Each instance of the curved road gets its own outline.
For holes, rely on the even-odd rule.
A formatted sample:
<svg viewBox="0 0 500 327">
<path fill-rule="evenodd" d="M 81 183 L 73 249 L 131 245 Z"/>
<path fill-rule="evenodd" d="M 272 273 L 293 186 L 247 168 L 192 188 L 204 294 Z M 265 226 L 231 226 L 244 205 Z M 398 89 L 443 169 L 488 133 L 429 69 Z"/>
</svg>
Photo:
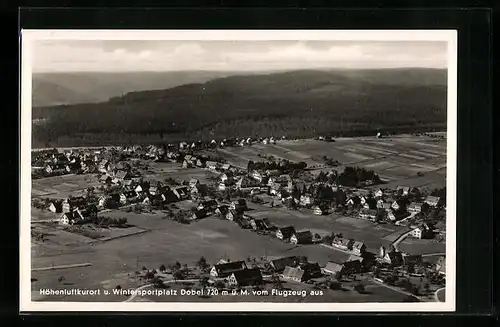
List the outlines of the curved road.
<svg viewBox="0 0 500 327">
<path fill-rule="evenodd" d="M 441 288 L 437 290 L 436 291 L 434 295 L 437 302 L 445 302 L 445 288 Z"/>
</svg>

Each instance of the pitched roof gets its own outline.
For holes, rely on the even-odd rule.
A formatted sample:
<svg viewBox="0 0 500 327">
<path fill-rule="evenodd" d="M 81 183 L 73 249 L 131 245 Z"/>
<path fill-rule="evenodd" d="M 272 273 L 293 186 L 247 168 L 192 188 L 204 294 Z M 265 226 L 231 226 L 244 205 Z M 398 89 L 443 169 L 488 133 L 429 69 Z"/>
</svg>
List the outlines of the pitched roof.
<svg viewBox="0 0 500 327">
<path fill-rule="evenodd" d="M 283 272 L 283 276 L 286 278 L 292 278 L 302 280 L 304 274 L 306 272 L 299 267 L 294 267 L 286 266 Z"/>
<path fill-rule="evenodd" d="M 343 268 L 343 265 L 338 263 L 332 262 L 328 262 L 326 266 L 324 268 L 325 271 L 332 273 L 336 273 L 340 272 Z"/>
<path fill-rule="evenodd" d="M 230 262 L 219 264 L 218 264 L 214 266 L 218 274 L 221 275 L 227 274 L 228 275 L 235 272 L 240 270 L 247 269 L 247 267 L 244 261 L 233 261 L 235 262 Z"/>
<path fill-rule="evenodd" d="M 363 242 L 357 241 L 355 241 L 352 247 L 354 249 L 360 250 L 365 246 Z"/>
<path fill-rule="evenodd" d="M 272 266 L 277 270 L 283 269 L 288 266 L 290 267 L 294 267 L 298 264 L 299 260 L 300 259 L 296 256 L 292 256 L 288 257 L 285 257 L 277 259 L 271 261 Z"/>
<path fill-rule="evenodd" d="M 284 237 L 291 237 L 295 232 L 295 230 L 293 226 L 288 226 L 279 229 Z"/>
<path fill-rule="evenodd" d="M 253 281 L 257 279 L 262 279 L 262 274 L 259 268 L 250 268 L 252 269 L 248 269 L 238 270 L 233 272 L 235 278 L 239 285 L 240 284 L 244 284 L 249 281 Z"/>
</svg>

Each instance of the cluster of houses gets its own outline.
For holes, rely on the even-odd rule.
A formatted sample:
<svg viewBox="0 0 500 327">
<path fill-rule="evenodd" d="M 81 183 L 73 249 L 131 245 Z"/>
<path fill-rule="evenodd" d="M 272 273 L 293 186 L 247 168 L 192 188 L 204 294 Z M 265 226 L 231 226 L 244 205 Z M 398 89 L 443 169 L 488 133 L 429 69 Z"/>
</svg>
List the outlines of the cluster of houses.
<svg viewBox="0 0 500 327">
<path fill-rule="evenodd" d="M 82 223 L 91 220 L 97 216 L 98 208 L 94 205 L 90 204 L 86 198 L 82 196 L 76 197 L 69 197 L 63 201 L 55 200 L 51 201 L 48 209 L 55 213 L 61 213 L 60 219 L 60 223 L 65 225 Z"/>
</svg>

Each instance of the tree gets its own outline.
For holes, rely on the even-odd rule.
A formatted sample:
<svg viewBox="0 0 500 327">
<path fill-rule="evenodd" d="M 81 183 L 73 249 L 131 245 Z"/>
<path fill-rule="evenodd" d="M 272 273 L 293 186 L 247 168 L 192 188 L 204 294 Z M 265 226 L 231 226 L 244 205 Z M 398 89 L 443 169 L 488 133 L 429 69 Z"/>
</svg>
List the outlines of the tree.
<svg viewBox="0 0 500 327">
<path fill-rule="evenodd" d="M 273 285 L 276 289 L 281 290 L 284 288 L 281 280 L 280 279 L 278 275 L 273 273 L 272 277 L 271 278 Z"/>
<path fill-rule="evenodd" d="M 196 265 L 203 271 L 205 271 L 208 267 L 209 266 L 204 256 L 203 256 L 197 261 Z"/>
<path fill-rule="evenodd" d="M 342 281 L 343 277 L 343 274 L 339 272 L 338 273 L 337 272 L 335 276 L 337 280 L 338 281 L 340 281 L 338 282 Z"/>
<path fill-rule="evenodd" d="M 173 277 L 175 281 L 179 280 L 183 280 L 185 276 L 183 272 L 179 270 L 177 270 L 173 272 Z"/>
<path fill-rule="evenodd" d="M 166 266 L 162 264 L 159 268 L 160 273 L 161 272 L 165 272 L 166 270 Z"/>
<path fill-rule="evenodd" d="M 329 286 L 330 289 L 333 290 L 338 290 L 342 289 L 342 284 L 338 281 L 330 281 Z"/>
<path fill-rule="evenodd" d="M 354 286 L 354 290 L 358 292 L 358 293 L 362 293 L 365 292 L 365 285 L 361 283 L 359 283 Z"/>
<path fill-rule="evenodd" d="M 209 285 L 209 281 L 208 277 L 204 276 L 200 278 L 199 281 L 200 286 L 204 289 Z"/>
</svg>

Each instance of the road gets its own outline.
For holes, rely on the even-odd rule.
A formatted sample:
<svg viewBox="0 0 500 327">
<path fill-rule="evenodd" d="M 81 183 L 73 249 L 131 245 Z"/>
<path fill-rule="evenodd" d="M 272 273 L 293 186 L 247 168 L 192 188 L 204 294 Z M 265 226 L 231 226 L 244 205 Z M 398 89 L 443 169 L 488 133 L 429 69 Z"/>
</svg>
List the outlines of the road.
<svg viewBox="0 0 500 327">
<path fill-rule="evenodd" d="M 30 269 L 33 271 L 39 271 L 56 270 L 74 268 L 91 266 L 93 264 L 89 263 L 78 263 L 80 264 L 62 265 L 58 266 L 54 266 L 35 268 Z"/>
<path fill-rule="evenodd" d="M 392 246 L 393 246 L 395 250 L 399 252 L 398 246 L 400 242 L 402 242 L 411 232 L 411 230 L 410 230 L 406 232 L 405 232 L 399 236 L 396 240 L 391 243 L 389 247 Z"/>
<path fill-rule="evenodd" d="M 377 281 L 374 279 L 368 279 L 371 281 L 377 284 L 392 290 L 418 299 L 419 301 L 426 302 L 426 300 L 422 297 L 417 296 L 409 292 L 407 292 L 403 290 L 384 283 L 382 282 Z"/>
<path fill-rule="evenodd" d="M 441 288 L 437 290 L 436 291 L 434 295 L 436 301 L 439 302 L 445 302 L 445 288 Z"/>
<path fill-rule="evenodd" d="M 427 254 L 422 254 L 422 257 L 439 256 L 444 256 L 447 254 L 445 253 L 429 253 Z"/>
</svg>

